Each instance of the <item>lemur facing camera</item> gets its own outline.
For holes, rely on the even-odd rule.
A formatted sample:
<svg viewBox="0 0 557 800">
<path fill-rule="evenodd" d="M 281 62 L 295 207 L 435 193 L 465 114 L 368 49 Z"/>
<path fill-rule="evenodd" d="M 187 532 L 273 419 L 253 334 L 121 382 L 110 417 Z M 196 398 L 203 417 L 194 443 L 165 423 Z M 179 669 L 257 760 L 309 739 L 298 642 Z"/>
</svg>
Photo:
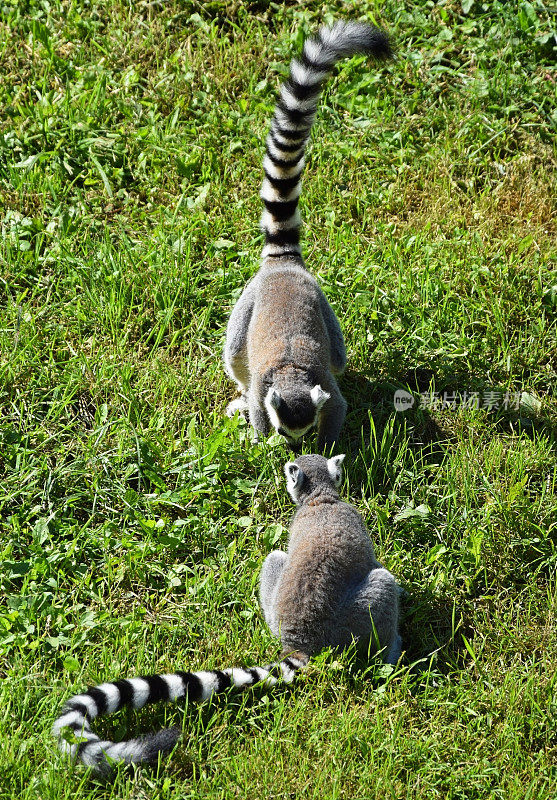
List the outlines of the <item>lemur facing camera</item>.
<svg viewBox="0 0 557 800">
<path fill-rule="evenodd" d="M 396 663 L 400 655 L 400 638 L 398 632 L 398 587 L 394 577 L 376 560 L 372 543 L 361 516 L 353 507 L 340 500 L 338 491 L 342 478 L 343 454 L 327 459 L 320 455 L 308 455 L 286 464 L 287 489 L 298 507 L 291 524 L 287 552 L 273 551 L 266 558 L 260 576 L 260 599 L 265 618 L 272 632 L 280 638 L 283 650 L 280 661 L 267 666 L 155 675 L 103 683 L 69 699 L 52 728 L 60 748 L 102 775 L 108 775 L 118 762 L 137 763 L 156 761 L 159 754 L 171 750 L 180 736 L 180 729 L 173 728 L 118 743 L 101 739 L 91 728 L 91 722 L 100 715 L 112 713 L 128 705 L 138 710 L 149 703 L 176 700 L 185 697 L 194 702 L 202 701 L 231 687 L 242 690 L 259 683 L 274 685 L 280 679 L 290 683 L 312 656 L 326 647 L 347 647 L 354 639 L 367 641 L 389 663 Z"/>
<path fill-rule="evenodd" d="M 306 269 L 299 242 L 301 221 L 298 206 L 306 146 L 315 117 L 323 84 L 337 61 L 343 57 L 361 53 L 384 59 L 391 55 L 388 37 L 383 31 L 365 23 L 340 21 L 329 27 L 322 27 L 316 36 L 305 41 L 301 57 L 292 61 L 288 80 L 283 84 L 266 142 L 266 153 L 263 164 L 265 175 L 260 194 L 265 206 L 260 223 L 265 235 L 261 269 L 247 285 L 233 309 L 228 322 L 224 355 L 225 368 L 240 388 L 240 397 L 229 404 L 227 414 L 246 413 L 256 433 L 267 435 L 273 427 L 293 445 L 312 427 L 318 427 L 318 449 L 329 448 L 337 440 L 346 416 L 346 403 L 333 377 L 342 373 L 346 365 L 345 344 L 338 320 L 314 277 Z"/>
</svg>

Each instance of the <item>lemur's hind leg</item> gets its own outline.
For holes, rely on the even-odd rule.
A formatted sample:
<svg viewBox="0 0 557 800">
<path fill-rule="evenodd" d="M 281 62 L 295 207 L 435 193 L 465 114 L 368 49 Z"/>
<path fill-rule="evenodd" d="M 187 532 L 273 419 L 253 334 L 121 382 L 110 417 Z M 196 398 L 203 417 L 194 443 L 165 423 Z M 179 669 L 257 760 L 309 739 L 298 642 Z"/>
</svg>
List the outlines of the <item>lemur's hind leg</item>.
<svg viewBox="0 0 557 800">
<path fill-rule="evenodd" d="M 265 560 L 261 570 L 259 581 L 260 583 L 260 601 L 265 619 L 271 630 L 274 635 L 279 636 L 280 632 L 276 624 L 275 615 L 275 604 L 276 590 L 284 567 L 287 559 L 287 553 L 276 550 L 270 553 Z"/>
<path fill-rule="evenodd" d="M 388 664 L 396 665 L 401 657 L 402 649 L 402 641 L 401 636 L 397 633 L 389 649 L 384 657 L 384 662 Z"/>
<path fill-rule="evenodd" d="M 253 311 L 255 296 L 253 281 L 247 286 L 231 312 L 227 327 L 226 338 L 224 350 L 224 361 L 226 370 L 229 375 L 238 385 L 241 395 L 229 404 L 226 411 L 227 415 L 231 416 L 237 412 L 245 414 L 248 409 L 248 390 L 250 379 L 247 350 L 247 334 Z"/>
<path fill-rule="evenodd" d="M 382 658 L 388 663 L 396 663 L 400 655 L 401 642 L 398 632 L 398 615 L 399 589 L 393 575 L 381 566 L 370 571 L 361 583 L 355 588 L 339 611 L 339 634 L 343 631 L 348 631 L 354 637 L 362 641 L 371 640 L 372 650 L 383 649 Z"/>
</svg>

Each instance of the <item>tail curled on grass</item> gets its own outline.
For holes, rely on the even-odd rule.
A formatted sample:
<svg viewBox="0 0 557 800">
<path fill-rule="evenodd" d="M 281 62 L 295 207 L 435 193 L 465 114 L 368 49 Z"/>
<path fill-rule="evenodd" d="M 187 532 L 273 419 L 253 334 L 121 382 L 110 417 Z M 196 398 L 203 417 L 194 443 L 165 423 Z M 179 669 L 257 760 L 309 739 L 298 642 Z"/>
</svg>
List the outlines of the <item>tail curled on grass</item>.
<svg viewBox="0 0 557 800">
<path fill-rule="evenodd" d="M 184 697 L 197 704 L 231 688 L 241 691 L 259 684 L 271 687 L 280 681 L 291 683 L 299 670 L 306 666 L 308 660 L 306 656 L 297 653 L 288 656 L 273 664 L 263 667 L 241 668 L 229 668 L 221 670 L 186 672 L 146 676 L 103 683 L 69 699 L 51 729 L 62 751 L 81 761 L 99 775 L 107 776 L 117 763 L 152 763 L 157 761 L 159 755 L 171 751 L 179 739 L 181 730 L 175 727 L 117 743 L 102 739 L 92 731 L 91 724 L 97 717 L 114 713 L 127 706 L 138 709 L 152 703 L 176 701 Z"/>
<path fill-rule="evenodd" d="M 262 258 L 300 255 L 300 230 L 301 222 L 298 207 L 306 146 L 315 117 L 322 88 L 333 67 L 341 58 L 357 54 L 367 54 L 379 59 L 387 59 L 392 53 L 387 33 L 367 23 L 338 21 L 329 27 L 323 26 L 315 36 L 306 40 L 300 58 L 291 62 L 289 77 L 282 87 L 266 142 L 266 153 L 263 164 L 265 175 L 260 194 L 265 206 L 261 221 L 266 241 Z"/>
</svg>

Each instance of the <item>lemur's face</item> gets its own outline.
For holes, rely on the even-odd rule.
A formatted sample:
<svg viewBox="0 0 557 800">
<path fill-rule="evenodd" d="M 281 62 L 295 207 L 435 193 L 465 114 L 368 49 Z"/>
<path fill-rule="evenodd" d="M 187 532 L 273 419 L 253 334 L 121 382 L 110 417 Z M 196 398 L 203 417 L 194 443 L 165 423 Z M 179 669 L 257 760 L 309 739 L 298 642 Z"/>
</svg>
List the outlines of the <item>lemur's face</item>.
<svg viewBox="0 0 557 800">
<path fill-rule="evenodd" d="M 316 454 L 308 456 L 302 456 L 294 462 L 288 462 L 284 468 L 287 484 L 287 489 L 293 501 L 298 504 L 300 500 L 302 489 L 307 493 L 320 486 L 325 489 L 330 480 L 337 491 L 342 481 L 342 464 L 345 458 L 344 453 L 328 459 Z"/>
<path fill-rule="evenodd" d="M 316 385 L 308 392 L 301 395 L 289 396 L 285 398 L 275 389 L 269 389 L 265 401 L 265 407 L 270 422 L 280 436 L 284 437 L 293 450 L 299 448 L 301 438 L 312 428 L 318 425 L 320 413 L 330 394 L 324 391 L 320 385 Z"/>
</svg>

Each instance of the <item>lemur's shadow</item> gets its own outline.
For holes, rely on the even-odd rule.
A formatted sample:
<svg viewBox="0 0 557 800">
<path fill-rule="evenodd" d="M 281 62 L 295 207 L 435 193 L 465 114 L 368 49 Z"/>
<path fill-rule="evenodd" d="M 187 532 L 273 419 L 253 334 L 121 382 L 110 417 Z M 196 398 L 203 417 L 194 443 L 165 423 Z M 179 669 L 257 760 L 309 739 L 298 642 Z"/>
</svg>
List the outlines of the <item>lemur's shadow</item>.
<svg viewBox="0 0 557 800">
<path fill-rule="evenodd" d="M 546 434 L 554 447 L 557 443 L 557 424 L 555 413 L 542 398 L 552 398 L 554 387 L 550 380 L 544 385 L 537 383 L 535 392 L 540 398 L 534 397 L 534 390 L 525 383 L 519 390 L 509 391 L 494 379 L 488 379 L 478 371 L 473 372 L 465 365 L 441 359 L 435 369 L 427 367 L 416 367 L 401 373 L 392 372 L 393 376 L 389 381 L 371 383 L 366 377 L 354 372 L 349 377 L 356 383 L 364 381 L 364 392 L 356 393 L 355 407 L 373 397 L 392 411 L 394 392 L 398 389 L 405 389 L 416 397 L 416 404 L 409 414 L 410 419 L 418 409 L 420 396 L 434 391 L 438 402 L 443 402 L 446 397 L 450 404 L 452 398 L 457 405 L 474 393 L 479 395 L 480 407 L 484 408 L 488 418 L 499 430 L 516 435 L 523 434 L 531 438 L 535 435 Z M 488 399 L 491 393 L 491 406 Z"/>
<path fill-rule="evenodd" d="M 387 380 L 373 381 L 363 373 L 348 370 L 340 380 L 341 389 L 348 403 L 348 414 L 340 445 L 355 458 L 359 452 L 377 451 L 385 453 L 390 442 L 384 440 L 386 427 L 391 438 L 405 436 L 408 446 L 427 463 L 441 459 L 451 439 L 451 433 L 439 425 L 430 412 L 431 403 L 453 405 L 474 402 L 474 392 L 481 408 L 485 410 L 489 421 L 498 431 L 516 436 L 523 435 L 533 438 L 540 435 L 547 437 L 553 450 L 557 452 L 557 423 L 554 412 L 530 393 L 521 391 L 508 392 L 498 384 L 453 363 L 441 361 L 437 369 L 417 367 L 399 374 Z M 375 472 L 373 484 L 375 490 L 381 493 L 389 484 L 388 476 L 380 474 L 373 464 L 367 464 Z M 412 396 L 413 405 L 405 409 L 395 406 L 395 393 L 402 391 Z M 547 395 L 551 397 L 551 387 L 547 385 Z"/>
<path fill-rule="evenodd" d="M 363 461 L 358 460 L 358 468 L 354 477 L 380 494 L 390 489 L 396 468 L 396 457 L 402 440 L 425 462 L 434 462 L 442 459 L 450 434 L 441 428 L 426 408 L 420 408 L 419 392 L 426 392 L 430 384 L 429 375 L 423 375 L 418 386 L 415 376 L 413 380 L 372 381 L 360 372 L 348 371 L 341 381 L 341 389 L 348 402 L 348 414 L 340 445 L 350 453 L 353 464 L 360 454 L 367 458 Z M 415 398 L 413 407 L 396 414 L 394 401 L 396 392 L 402 389 Z"/>
</svg>

